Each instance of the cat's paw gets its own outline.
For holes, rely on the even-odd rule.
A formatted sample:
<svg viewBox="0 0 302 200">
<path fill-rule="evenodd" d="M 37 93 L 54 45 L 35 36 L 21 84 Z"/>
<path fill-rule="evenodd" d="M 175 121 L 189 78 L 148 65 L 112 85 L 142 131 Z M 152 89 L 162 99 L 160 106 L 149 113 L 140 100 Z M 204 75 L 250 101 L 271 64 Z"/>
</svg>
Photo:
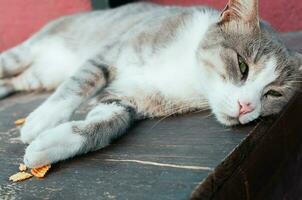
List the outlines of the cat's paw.
<svg viewBox="0 0 302 200">
<path fill-rule="evenodd" d="M 2 99 L 8 96 L 14 92 L 14 88 L 13 87 L 9 82 L 9 80 L 5 80 L 1 79 L 3 80 L 0 79 L 0 99 Z"/>
<path fill-rule="evenodd" d="M 45 131 L 38 136 L 26 149 L 24 157 L 24 161 L 25 165 L 31 168 L 35 168 L 39 167 L 72 157 L 78 153 L 84 143 L 85 138 L 83 136 L 76 134 L 72 134 L 71 123 L 66 123 L 56 127 Z"/>
<path fill-rule="evenodd" d="M 68 120 L 70 116 L 69 113 L 65 107 L 59 104 L 51 103 L 44 103 L 30 114 L 26 119 L 25 123 L 21 129 L 21 138 L 22 142 L 26 143 L 30 143 L 31 142 L 41 133 L 46 130 L 56 126 L 59 124 L 64 122 Z"/>
<path fill-rule="evenodd" d="M 35 141 L 31 143 L 26 149 L 24 157 L 24 161 L 25 165 L 31 168 L 35 168 L 49 164 L 53 163 L 52 162 L 48 154 L 47 149 L 44 148 L 42 143 L 41 142 L 41 141 Z"/>
</svg>

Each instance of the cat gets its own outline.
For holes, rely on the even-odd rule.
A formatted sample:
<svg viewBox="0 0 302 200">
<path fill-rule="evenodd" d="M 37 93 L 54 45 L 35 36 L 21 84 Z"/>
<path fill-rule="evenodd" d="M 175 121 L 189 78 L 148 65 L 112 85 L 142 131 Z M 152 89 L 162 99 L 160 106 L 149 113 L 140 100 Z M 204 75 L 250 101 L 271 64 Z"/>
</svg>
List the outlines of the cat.
<svg viewBox="0 0 302 200">
<path fill-rule="evenodd" d="M 150 3 L 133 3 L 115 9 L 78 14 L 61 18 L 50 23 L 23 43 L 1 54 L 0 61 L 0 94 L 2 98 L 16 91 L 49 90 L 57 89 L 46 101 L 30 114 L 21 130 L 21 140 L 29 145 L 25 151 L 24 162 L 29 168 L 57 162 L 81 154 L 100 149 L 110 144 L 112 140 L 122 135 L 137 120 L 184 113 L 197 110 L 210 109 L 220 123 L 229 126 L 248 123 L 260 117 L 279 113 L 298 88 L 301 75 L 302 56 L 298 53 L 287 49 L 270 26 L 259 19 L 257 0 L 229 0 L 225 9 L 221 12 L 212 8 L 199 6 L 193 7 L 163 6 Z M 76 109 L 92 97 L 95 104 L 84 120 L 70 121 L 70 118 Z"/>
</svg>

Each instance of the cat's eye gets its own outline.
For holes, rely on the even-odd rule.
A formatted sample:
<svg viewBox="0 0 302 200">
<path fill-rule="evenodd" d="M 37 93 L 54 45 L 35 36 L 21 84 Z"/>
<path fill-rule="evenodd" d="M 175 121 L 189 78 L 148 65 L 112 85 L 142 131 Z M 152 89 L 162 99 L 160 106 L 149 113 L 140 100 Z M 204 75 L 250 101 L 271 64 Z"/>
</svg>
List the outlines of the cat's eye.
<svg viewBox="0 0 302 200">
<path fill-rule="evenodd" d="M 281 97 L 283 95 L 279 92 L 274 90 L 270 90 L 264 95 L 266 96 L 279 97 Z"/>
<path fill-rule="evenodd" d="M 247 78 L 249 70 L 249 66 L 248 66 L 243 58 L 238 54 L 238 61 L 239 69 L 242 75 L 242 80 L 245 80 Z"/>
</svg>

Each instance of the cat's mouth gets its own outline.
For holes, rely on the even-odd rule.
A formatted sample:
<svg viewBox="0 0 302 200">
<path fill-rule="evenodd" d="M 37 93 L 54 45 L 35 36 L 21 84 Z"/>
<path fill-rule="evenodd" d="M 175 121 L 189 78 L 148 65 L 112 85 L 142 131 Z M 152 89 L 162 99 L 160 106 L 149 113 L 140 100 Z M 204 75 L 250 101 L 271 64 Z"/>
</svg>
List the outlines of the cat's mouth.
<svg viewBox="0 0 302 200">
<path fill-rule="evenodd" d="M 246 124 L 251 122 L 255 120 L 260 117 L 258 113 L 257 112 L 253 112 L 242 116 L 240 116 L 238 120 L 239 120 L 240 124 Z"/>
<path fill-rule="evenodd" d="M 226 114 L 221 114 L 218 116 L 217 117 L 218 121 L 219 121 L 223 124 L 227 126 L 233 126 L 241 124 L 246 124 L 251 122 L 255 120 L 259 117 L 256 112 L 251 114 L 248 114 L 243 116 L 235 117 L 230 116 Z"/>
</svg>

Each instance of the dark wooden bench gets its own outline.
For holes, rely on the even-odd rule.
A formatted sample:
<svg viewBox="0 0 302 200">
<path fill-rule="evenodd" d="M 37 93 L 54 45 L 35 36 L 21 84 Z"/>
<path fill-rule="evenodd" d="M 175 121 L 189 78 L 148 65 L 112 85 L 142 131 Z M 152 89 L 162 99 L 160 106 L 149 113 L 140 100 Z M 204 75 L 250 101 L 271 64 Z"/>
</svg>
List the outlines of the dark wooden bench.
<svg viewBox="0 0 302 200">
<path fill-rule="evenodd" d="M 196 189 L 192 196 L 197 199 L 296 199 L 302 195 L 299 189 L 302 185 L 300 168 L 302 164 L 301 144 L 302 130 L 300 113 L 302 115 L 302 97 L 300 93 L 292 100 L 283 113 L 274 118 L 270 118 L 247 125 L 230 128 L 220 125 L 209 112 L 198 113 L 168 118 L 164 120 L 146 120 L 135 125 L 127 134 L 107 148 L 55 164 L 44 179 L 33 178 L 23 182 L 15 183 L 9 182 L 8 177 L 18 171 L 18 164 L 22 162 L 25 146 L 19 139 L 19 133 L 14 124 L 14 120 L 26 116 L 46 98 L 48 94 L 31 93 L 15 95 L 0 102 L 0 199 L 124 199 L 139 200 L 144 199 L 189 199 L 194 188 Z M 288 45 L 298 50 L 302 50 L 302 33 L 297 33 L 283 35 Z M 84 113 L 79 111 L 76 117 L 82 117 Z"/>
</svg>

